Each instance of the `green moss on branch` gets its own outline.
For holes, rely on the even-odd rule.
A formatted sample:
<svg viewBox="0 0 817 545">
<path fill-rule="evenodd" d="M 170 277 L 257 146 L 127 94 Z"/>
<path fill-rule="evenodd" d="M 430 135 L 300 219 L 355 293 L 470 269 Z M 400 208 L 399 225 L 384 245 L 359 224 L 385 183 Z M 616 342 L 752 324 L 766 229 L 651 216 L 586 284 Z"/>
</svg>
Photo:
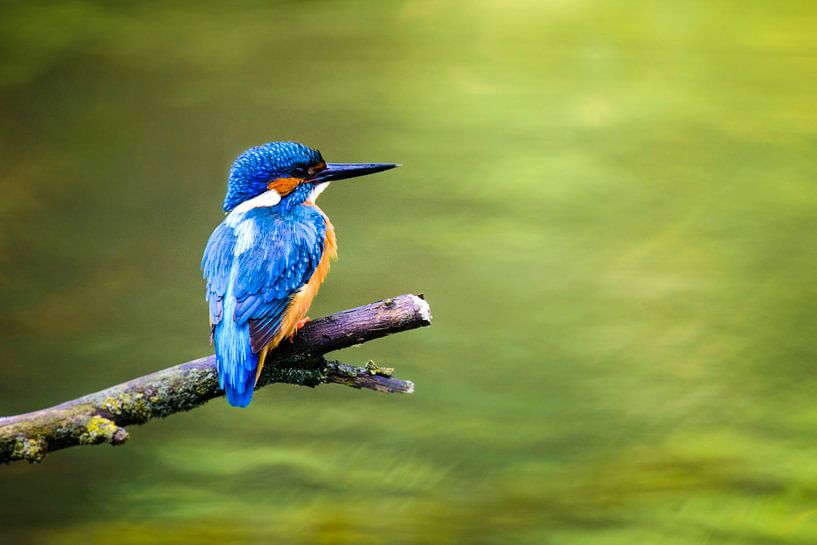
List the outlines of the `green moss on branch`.
<svg viewBox="0 0 817 545">
<path fill-rule="evenodd" d="M 19 460 L 38 462 L 49 452 L 76 445 L 103 444 L 120 445 L 129 438 L 124 427 L 192 409 L 224 394 L 219 388 L 214 356 L 208 356 L 153 373 L 50 408 L 16 416 L 0 418 L 0 462 Z M 394 333 L 429 325 L 431 319 L 427 303 L 419 296 L 403 295 L 394 298 L 332 315 L 309 323 L 298 334 L 294 343 L 281 346 L 271 354 L 258 382 L 257 388 L 273 383 L 286 383 L 312 387 L 326 382 L 384 392 L 412 393 L 414 384 L 391 377 L 393 369 L 379 367 L 370 362 L 366 367 L 356 367 L 336 361 L 326 361 L 323 356 L 327 352 L 355 345 Z"/>
</svg>

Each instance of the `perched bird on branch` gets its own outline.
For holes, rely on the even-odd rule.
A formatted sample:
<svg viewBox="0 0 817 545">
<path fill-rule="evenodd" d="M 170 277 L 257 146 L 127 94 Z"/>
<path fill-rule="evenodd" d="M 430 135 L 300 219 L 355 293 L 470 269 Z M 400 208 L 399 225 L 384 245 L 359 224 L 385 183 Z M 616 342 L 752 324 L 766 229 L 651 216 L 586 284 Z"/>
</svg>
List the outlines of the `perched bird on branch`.
<svg viewBox="0 0 817 545">
<path fill-rule="evenodd" d="M 327 216 L 315 203 L 318 196 L 332 182 L 391 169 L 398 165 L 389 163 L 346 164 L 326 163 L 318 151 L 296 142 L 274 142 L 251 148 L 237 157 L 230 171 L 223 208 L 228 215 L 209 238 L 201 264 L 207 287 L 212 340 L 215 346 L 219 383 L 231 405 L 245 408 L 249 403 L 267 354 L 284 339 L 291 338 L 308 319 L 306 314 L 337 253 L 336 240 L 333 227 Z"/>
</svg>

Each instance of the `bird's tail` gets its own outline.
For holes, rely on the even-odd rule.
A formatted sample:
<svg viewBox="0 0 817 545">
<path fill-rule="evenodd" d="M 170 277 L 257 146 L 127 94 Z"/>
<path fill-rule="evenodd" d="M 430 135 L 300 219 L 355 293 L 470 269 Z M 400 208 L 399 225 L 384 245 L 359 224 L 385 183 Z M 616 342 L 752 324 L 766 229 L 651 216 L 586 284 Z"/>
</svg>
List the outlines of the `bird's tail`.
<svg viewBox="0 0 817 545">
<path fill-rule="evenodd" d="M 225 392 L 228 403 L 236 407 L 247 407 L 251 401 L 255 384 L 258 355 L 253 353 L 250 340 L 249 327 L 246 323 L 238 327 L 232 319 L 225 319 L 216 328 L 214 332 L 214 341 L 219 381 L 219 385 Z"/>
</svg>

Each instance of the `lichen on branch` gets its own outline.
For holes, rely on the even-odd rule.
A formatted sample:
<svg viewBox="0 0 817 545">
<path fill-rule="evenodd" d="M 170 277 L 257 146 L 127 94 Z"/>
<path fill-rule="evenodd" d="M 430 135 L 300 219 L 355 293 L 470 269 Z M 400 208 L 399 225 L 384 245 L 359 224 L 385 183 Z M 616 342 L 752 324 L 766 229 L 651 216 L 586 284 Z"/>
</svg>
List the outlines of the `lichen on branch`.
<svg viewBox="0 0 817 545">
<path fill-rule="evenodd" d="M 38 462 L 49 452 L 72 446 L 106 443 L 119 446 L 129 438 L 125 426 L 145 423 L 151 419 L 190 410 L 224 394 L 218 387 L 215 356 L 208 356 L 159 371 L 53 407 L 15 416 L 0 418 L 0 462 L 19 460 Z M 337 384 L 389 393 L 413 393 L 414 383 L 392 377 L 393 369 L 380 367 L 371 362 L 364 367 L 357 367 L 337 361 L 324 359 L 324 354 L 394 333 L 431 325 L 430 309 L 423 296 L 403 295 L 397 297 L 338 313 L 310 322 L 298 334 L 292 344 L 282 345 L 271 354 L 257 384 L 257 389 L 272 383 L 285 383 L 313 387 L 326 383 Z"/>
</svg>

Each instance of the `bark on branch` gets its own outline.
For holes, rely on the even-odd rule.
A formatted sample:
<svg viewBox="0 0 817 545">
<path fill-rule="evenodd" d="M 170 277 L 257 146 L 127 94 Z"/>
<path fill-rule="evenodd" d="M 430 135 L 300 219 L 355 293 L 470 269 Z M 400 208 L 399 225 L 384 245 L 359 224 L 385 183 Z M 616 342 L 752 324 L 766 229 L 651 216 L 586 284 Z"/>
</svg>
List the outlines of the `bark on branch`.
<svg viewBox="0 0 817 545">
<path fill-rule="evenodd" d="M 49 452 L 76 445 L 107 443 L 118 446 L 129 438 L 124 426 L 144 423 L 151 419 L 189 410 L 223 394 L 218 385 L 215 356 L 208 356 L 159 371 L 53 407 L 20 415 L 0 418 L 0 462 L 19 460 L 38 462 Z M 391 393 L 412 393 L 414 388 L 413 383 L 392 377 L 392 369 L 379 367 L 370 362 L 366 367 L 357 367 L 324 359 L 324 354 L 398 332 L 431 325 L 430 307 L 420 295 L 402 295 L 397 297 L 331 315 L 309 323 L 296 335 L 294 343 L 282 345 L 271 354 L 259 379 L 257 388 L 276 382 L 314 387 L 322 383 L 333 383 Z"/>
</svg>

